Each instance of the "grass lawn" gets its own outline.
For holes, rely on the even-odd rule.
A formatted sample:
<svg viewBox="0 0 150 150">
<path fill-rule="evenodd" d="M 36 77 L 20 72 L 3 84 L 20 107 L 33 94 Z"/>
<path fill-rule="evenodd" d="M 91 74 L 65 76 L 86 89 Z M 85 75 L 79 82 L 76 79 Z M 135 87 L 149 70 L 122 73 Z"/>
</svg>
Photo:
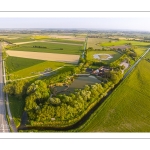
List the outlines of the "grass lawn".
<svg viewBox="0 0 150 150">
<path fill-rule="evenodd" d="M 121 57 L 121 54 L 117 52 L 113 51 L 88 51 L 87 54 L 87 60 L 94 61 L 99 61 L 99 60 L 94 58 L 93 55 L 96 54 L 109 54 L 114 58 L 112 58 L 109 60 L 102 60 L 102 62 L 109 63 L 113 62 L 114 61 L 120 57 Z"/>
<path fill-rule="evenodd" d="M 19 100 L 12 96 L 9 96 L 9 104 L 11 113 L 14 120 L 14 122 L 17 128 L 20 124 L 21 122 L 21 119 L 24 108 L 25 103 L 24 100 Z"/>
<path fill-rule="evenodd" d="M 43 72 L 44 73 L 47 69 L 51 69 L 48 71 L 51 71 L 63 66 L 67 64 L 60 62 L 56 62 L 46 61 L 41 63 L 40 63 L 33 66 L 28 67 L 18 71 L 14 72 L 13 71 L 13 75 L 20 78 L 22 77 L 33 76 L 39 74 L 39 72 Z"/>
<path fill-rule="evenodd" d="M 96 111 L 90 118 L 78 131 L 87 132 L 150 132 L 150 94 L 149 90 L 150 84 L 149 76 L 150 72 L 150 63 L 145 60 L 142 60 L 134 70 L 130 76 L 114 91 Z"/>
<path fill-rule="evenodd" d="M 7 72 L 10 73 L 15 72 L 19 70 L 33 66 L 40 63 L 45 62 L 42 60 L 29 59 L 25 58 L 13 57 L 9 56 L 8 58 L 7 56 L 6 63 Z"/>
<path fill-rule="evenodd" d="M 35 43 L 31 43 L 20 45 L 19 47 L 15 47 L 9 48 L 12 50 L 25 51 L 40 52 L 53 53 L 68 54 L 74 54 L 78 55 L 82 53 L 83 51 L 83 46 L 73 45 L 61 44 L 55 43 L 57 44 L 52 43 L 40 42 L 33 42 Z M 35 48 L 32 46 L 36 46 L 47 47 L 45 48 Z"/>
</svg>

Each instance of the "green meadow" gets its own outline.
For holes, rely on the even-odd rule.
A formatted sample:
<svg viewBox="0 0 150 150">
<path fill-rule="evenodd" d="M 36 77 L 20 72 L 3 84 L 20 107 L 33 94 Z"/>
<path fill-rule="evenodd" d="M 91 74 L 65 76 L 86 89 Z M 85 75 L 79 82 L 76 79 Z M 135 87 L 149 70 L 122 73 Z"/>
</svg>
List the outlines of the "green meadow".
<svg viewBox="0 0 150 150">
<path fill-rule="evenodd" d="M 92 47 L 95 49 L 99 49 L 102 48 L 101 44 L 104 43 L 108 43 L 110 40 L 111 39 L 105 38 L 88 38 L 87 44 L 87 48 Z M 112 40 L 112 41 L 116 41 L 114 40 Z"/>
<path fill-rule="evenodd" d="M 14 39 L 5 39 L 11 42 L 12 43 L 27 42 L 30 41 L 34 41 L 34 39 L 28 38 L 18 38 Z"/>
<path fill-rule="evenodd" d="M 7 73 L 15 76 L 16 77 L 20 77 L 18 78 L 22 77 L 33 76 L 39 74 L 40 72 L 44 72 L 43 73 L 47 70 L 52 71 L 56 69 L 65 65 L 70 65 L 62 62 L 43 61 L 43 60 L 30 59 L 24 58 L 14 57 L 8 56 L 10 57 L 7 57 L 6 61 L 6 65 Z"/>
<path fill-rule="evenodd" d="M 85 42 L 83 41 L 73 40 L 59 39 L 50 39 L 50 41 L 55 42 L 69 43 L 78 44 L 83 44 Z"/>
<path fill-rule="evenodd" d="M 132 41 L 124 40 L 120 40 L 118 41 L 104 42 L 99 45 L 106 47 L 111 46 L 115 46 L 124 45 L 128 43 L 130 43 L 134 46 L 150 46 L 150 43 L 137 41 Z"/>
<path fill-rule="evenodd" d="M 56 62 L 46 61 L 44 62 L 30 67 L 14 72 L 13 75 L 19 77 L 19 78 L 22 77 L 32 76 L 36 75 L 40 73 L 46 73 L 46 70 L 52 71 L 60 67 L 62 67 L 67 64 L 60 62 Z"/>
<path fill-rule="evenodd" d="M 8 49 L 12 50 L 25 51 L 40 52 L 53 53 L 68 54 L 74 54 L 78 55 L 82 53 L 83 51 L 83 46 L 73 45 L 62 44 L 56 43 L 40 42 L 33 42 L 35 43 L 30 43 L 17 46 L 18 47 L 12 47 Z M 33 47 L 34 46 L 40 46 L 41 48 Z M 46 47 L 44 48 L 41 47 Z"/>
<path fill-rule="evenodd" d="M 10 73 L 16 72 L 16 71 L 24 69 L 38 64 L 44 62 L 43 60 L 28 59 L 26 58 L 13 57 L 9 56 L 8 58 L 7 56 L 6 62 L 5 60 L 6 64 L 7 72 Z"/>
</svg>

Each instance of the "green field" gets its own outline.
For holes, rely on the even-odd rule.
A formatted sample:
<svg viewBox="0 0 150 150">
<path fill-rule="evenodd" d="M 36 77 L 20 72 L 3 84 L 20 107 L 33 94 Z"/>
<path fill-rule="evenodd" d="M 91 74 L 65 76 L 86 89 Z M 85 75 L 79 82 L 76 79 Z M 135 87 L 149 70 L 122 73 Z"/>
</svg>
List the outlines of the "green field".
<svg viewBox="0 0 150 150">
<path fill-rule="evenodd" d="M 133 45 L 130 45 L 134 47 L 133 48 L 137 54 L 138 56 L 142 55 L 142 52 L 143 54 L 146 49 L 150 47 L 150 43 L 146 42 L 134 41 L 122 40 L 116 41 L 118 40 L 114 40 L 102 38 L 88 38 L 88 41 L 87 48 L 89 47 L 93 47 L 95 49 L 101 49 L 103 47 L 108 47 L 115 46 L 124 45 L 128 43 L 130 43 Z M 112 42 L 109 42 L 110 41 Z"/>
<path fill-rule="evenodd" d="M 15 72 L 19 70 L 33 66 L 43 62 L 45 61 L 41 60 L 29 59 L 25 58 L 13 57 L 9 56 L 8 58 L 7 56 L 6 63 L 7 72 L 10 73 Z"/>
<path fill-rule="evenodd" d="M 12 42 L 10 43 L 14 43 L 23 42 L 34 41 L 34 39 L 28 38 L 18 38 L 14 39 L 7 39 L 5 40 Z"/>
<path fill-rule="evenodd" d="M 96 59 L 92 56 L 95 54 L 110 54 L 110 55 L 114 57 L 109 60 L 102 60 L 102 62 L 109 63 L 110 63 L 116 60 L 120 57 L 121 57 L 121 54 L 117 52 L 113 51 L 88 51 L 87 54 L 87 60 L 96 62 L 99 61 L 97 62 L 101 61 Z"/>
<path fill-rule="evenodd" d="M 139 56 L 143 54 L 148 48 L 140 47 L 136 48 L 134 48 L 134 50 L 137 54 L 137 56 Z"/>
<path fill-rule="evenodd" d="M 39 74 L 40 72 L 45 73 L 46 73 L 46 70 L 49 69 L 52 71 L 56 69 L 65 65 L 65 63 L 57 62 L 53 62 L 48 61 L 41 63 L 24 69 L 23 69 L 13 73 L 13 75 L 20 77 L 22 77 L 33 76 Z"/>
<path fill-rule="evenodd" d="M 69 43 L 78 44 L 83 44 L 85 42 L 83 41 L 73 40 L 59 39 L 50 39 L 50 41 L 55 42 Z"/>
<path fill-rule="evenodd" d="M 106 43 L 110 41 L 110 39 L 102 38 L 88 38 L 87 44 L 87 48 L 92 47 L 95 49 L 100 49 L 103 47 L 99 44 L 103 43 Z"/>
<path fill-rule="evenodd" d="M 55 43 L 57 44 L 52 43 L 40 42 L 33 42 L 35 43 L 30 43 L 21 45 L 18 47 L 12 47 L 8 49 L 12 50 L 25 51 L 40 52 L 53 53 L 68 54 L 74 54 L 78 55 L 82 53 L 83 51 L 83 46 L 73 45 L 61 44 Z M 35 48 L 32 46 L 36 46 L 47 47 L 45 48 Z"/>
<path fill-rule="evenodd" d="M 20 124 L 21 120 L 21 118 L 24 108 L 24 103 L 25 105 L 24 100 L 19 100 L 12 96 L 9 96 L 9 104 L 11 112 L 14 122 L 17 128 Z"/>
<path fill-rule="evenodd" d="M 146 56 L 146 58 L 149 58 L 150 60 L 150 52 L 148 52 Z"/>
<path fill-rule="evenodd" d="M 150 46 L 150 43 L 137 41 L 132 41 L 124 40 L 120 40 L 118 41 L 104 42 L 99 45 L 105 47 L 115 46 L 124 45 L 128 43 L 131 43 L 133 47 L 134 46 Z"/>
<path fill-rule="evenodd" d="M 129 77 L 114 91 L 96 111 L 90 118 L 78 131 L 87 132 L 150 132 L 150 94 L 149 90 L 150 84 L 149 76 L 150 72 L 150 63 L 144 60 L 142 60 Z"/>
</svg>

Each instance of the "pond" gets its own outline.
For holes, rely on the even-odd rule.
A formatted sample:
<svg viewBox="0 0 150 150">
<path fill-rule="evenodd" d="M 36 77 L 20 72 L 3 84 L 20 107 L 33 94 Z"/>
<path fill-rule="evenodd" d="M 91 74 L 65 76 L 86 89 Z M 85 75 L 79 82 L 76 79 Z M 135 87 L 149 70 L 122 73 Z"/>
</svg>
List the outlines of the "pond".
<svg viewBox="0 0 150 150">
<path fill-rule="evenodd" d="M 80 76 L 76 78 L 75 79 L 66 91 L 60 93 L 63 94 L 68 94 L 72 92 L 74 92 L 75 89 L 83 89 L 85 85 L 92 85 L 96 83 L 100 83 L 100 79 L 99 81 L 96 77 L 92 76 Z M 62 87 L 57 87 L 58 89 L 59 92 L 60 90 L 60 89 L 64 88 Z"/>
</svg>

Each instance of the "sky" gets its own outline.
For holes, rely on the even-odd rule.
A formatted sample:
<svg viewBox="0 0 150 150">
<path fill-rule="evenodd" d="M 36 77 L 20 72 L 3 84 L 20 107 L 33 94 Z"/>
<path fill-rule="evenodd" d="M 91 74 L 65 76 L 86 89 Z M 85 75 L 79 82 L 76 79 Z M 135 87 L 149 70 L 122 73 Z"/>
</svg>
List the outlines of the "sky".
<svg viewBox="0 0 150 150">
<path fill-rule="evenodd" d="M 79 18 L 0 18 L 0 28 L 54 28 L 79 29 L 89 29 L 114 30 L 126 30 L 145 31 L 150 31 L 150 18 L 112 18 L 114 17 L 108 18 L 81 18 L 77 17 Z"/>
</svg>

